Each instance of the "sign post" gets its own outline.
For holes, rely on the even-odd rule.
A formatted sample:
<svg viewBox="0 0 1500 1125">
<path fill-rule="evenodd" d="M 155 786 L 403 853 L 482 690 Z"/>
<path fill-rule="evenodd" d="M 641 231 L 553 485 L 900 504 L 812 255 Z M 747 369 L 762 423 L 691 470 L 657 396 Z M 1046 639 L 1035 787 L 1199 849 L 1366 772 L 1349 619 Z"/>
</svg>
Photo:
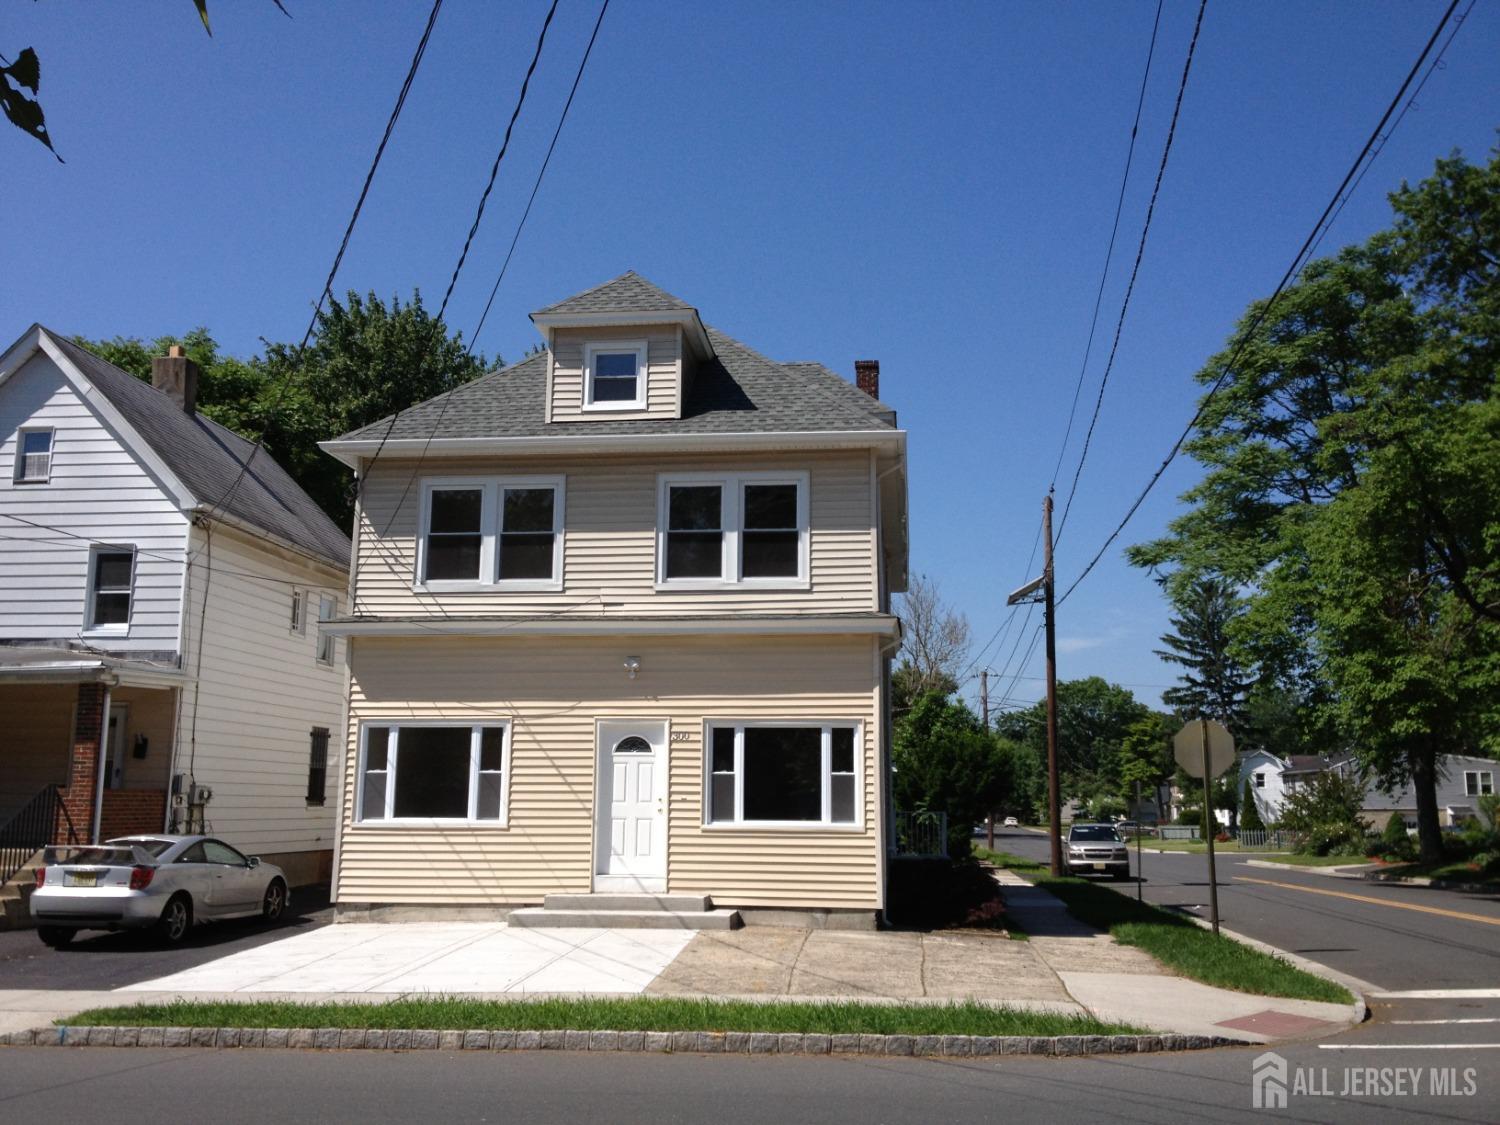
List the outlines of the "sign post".
<svg viewBox="0 0 1500 1125">
<path fill-rule="evenodd" d="M 1142 847 L 1141 838 L 1142 834 L 1141 813 L 1141 782 L 1138 778 L 1135 783 L 1136 810 L 1134 815 L 1137 858 L 1136 870 L 1137 876 L 1137 892 L 1138 902 L 1143 901 L 1143 888 Z"/>
<path fill-rule="evenodd" d="M 1219 918 L 1214 841 L 1215 827 L 1211 796 L 1211 781 L 1234 765 L 1234 738 L 1220 722 L 1201 718 L 1187 722 L 1173 738 L 1174 756 L 1177 763 L 1190 777 L 1202 778 L 1212 926 L 1216 936 L 1219 932 Z"/>
</svg>

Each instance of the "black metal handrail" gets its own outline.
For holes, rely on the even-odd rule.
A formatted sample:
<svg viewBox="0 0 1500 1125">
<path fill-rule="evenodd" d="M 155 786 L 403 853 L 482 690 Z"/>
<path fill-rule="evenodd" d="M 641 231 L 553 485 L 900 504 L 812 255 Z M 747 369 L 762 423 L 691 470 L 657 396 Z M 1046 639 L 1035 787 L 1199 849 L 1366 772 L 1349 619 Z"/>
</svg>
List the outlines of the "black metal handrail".
<svg viewBox="0 0 1500 1125">
<path fill-rule="evenodd" d="M 75 826 L 57 785 L 53 784 L 43 788 L 20 810 L 0 827 L 0 884 L 4 884 L 25 867 L 36 852 L 49 845 L 62 842 L 56 839 L 61 823 L 66 826 L 67 844 L 81 843 Z"/>
</svg>

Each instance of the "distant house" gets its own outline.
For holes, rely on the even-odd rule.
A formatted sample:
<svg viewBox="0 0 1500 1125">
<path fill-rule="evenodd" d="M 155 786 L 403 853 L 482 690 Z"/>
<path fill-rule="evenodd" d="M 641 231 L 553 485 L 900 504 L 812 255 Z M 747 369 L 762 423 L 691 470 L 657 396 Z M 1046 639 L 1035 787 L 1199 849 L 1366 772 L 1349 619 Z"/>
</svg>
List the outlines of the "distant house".
<svg viewBox="0 0 1500 1125">
<path fill-rule="evenodd" d="M 1441 755 L 1439 759 L 1436 798 L 1440 824 L 1445 827 L 1457 826 L 1479 815 L 1479 798 L 1500 792 L 1500 763 L 1492 759 L 1459 755 Z M 1392 816 L 1401 816 L 1408 828 L 1415 829 L 1417 825 L 1417 806 L 1414 792 L 1409 783 L 1387 794 L 1372 780 L 1367 783 L 1362 815 L 1376 829 L 1383 829 Z M 1355 768 L 1351 762 L 1344 768 Z"/>
<path fill-rule="evenodd" d="M 1285 779 L 1290 763 L 1267 750 L 1259 749 L 1243 753 L 1239 758 L 1239 781 L 1236 796 L 1242 796 L 1247 786 L 1264 822 L 1270 824 L 1279 818 L 1286 791 Z M 1306 775 L 1296 774 L 1299 779 Z"/>
<path fill-rule="evenodd" d="M 906 588 L 906 436 L 878 395 L 878 364 L 856 361 L 857 386 L 818 363 L 778 363 L 701 321 L 697 309 L 630 273 L 532 314 L 546 349 L 463 387 L 323 445 L 365 481 L 357 518 L 354 606 L 331 627 L 350 641 L 351 705 L 335 893 L 341 915 L 434 906 L 555 925 L 567 911 L 625 893 L 706 897 L 746 919 L 871 925 L 885 905 L 891 840 L 889 668 L 900 635 L 890 597 Z"/>
<path fill-rule="evenodd" d="M 205 830 L 285 867 L 295 883 L 328 876 L 338 795 L 329 788 L 342 738 L 343 644 L 317 624 L 342 612 L 349 541 L 265 451 L 196 412 L 198 368 L 180 353 L 155 359 L 149 385 L 56 333 L 34 325 L 0 357 L 0 842 L 0 885 L 19 873 L 35 846 L 167 830 Z"/>
</svg>

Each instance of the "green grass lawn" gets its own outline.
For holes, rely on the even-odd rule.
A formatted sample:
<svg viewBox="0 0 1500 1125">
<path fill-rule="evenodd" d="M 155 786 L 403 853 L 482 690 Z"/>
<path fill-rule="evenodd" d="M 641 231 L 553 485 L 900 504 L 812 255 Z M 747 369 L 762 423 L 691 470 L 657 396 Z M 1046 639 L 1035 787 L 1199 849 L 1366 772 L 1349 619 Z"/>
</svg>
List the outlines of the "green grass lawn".
<svg viewBox="0 0 1500 1125">
<path fill-rule="evenodd" d="M 1120 944 L 1139 947 L 1182 976 L 1213 986 L 1262 995 L 1342 1003 L 1352 1002 L 1352 996 L 1341 986 L 1225 936 L 1217 936 L 1183 916 L 1136 901 L 1105 887 L 1075 878 L 1054 878 L 1043 873 L 1027 877 L 1064 901 L 1075 918 L 1110 933 Z"/>
<path fill-rule="evenodd" d="M 1419 863 L 1387 865 L 1380 870 L 1393 876 L 1410 877 L 1427 877 L 1458 882 L 1492 885 L 1500 885 L 1500 872 L 1485 872 L 1473 869 L 1466 861 L 1445 861 L 1440 863 L 1426 865 Z"/>
<path fill-rule="evenodd" d="M 659 997 L 490 1001 L 450 996 L 374 1003 L 218 1002 L 177 1002 L 93 1009 L 55 1022 L 72 1026 L 249 1027 L 462 1030 L 572 1030 L 774 1032 L 779 1033 L 1031 1036 L 1139 1034 L 1141 1029 L 1082 1016 L 991 1007 L 971 1002 L 944 1005 L 874 1004 L 855 1002 L 751 1002 Z"/>
<path fill-rule="evenodd" d="M 1368 857 L 1352 856 L 1323 856 L 1296 854 L 1274 854 L 1266 857 L 1269 862 L 1294 866 L 1313 867 L 1336 866 L 1348 866 L 1373 863 Z"/>
<path fill-rule="evenodd" d="M 991 863 L 996 866 L 1020 872 L 1027 872 L 1045 869 L 1047 865 L 1039 861 L 996 850 L 991 850 L 981 845 L 975 845 L 973 849 L 974 856 L 983 862 Z"/>
</svg>

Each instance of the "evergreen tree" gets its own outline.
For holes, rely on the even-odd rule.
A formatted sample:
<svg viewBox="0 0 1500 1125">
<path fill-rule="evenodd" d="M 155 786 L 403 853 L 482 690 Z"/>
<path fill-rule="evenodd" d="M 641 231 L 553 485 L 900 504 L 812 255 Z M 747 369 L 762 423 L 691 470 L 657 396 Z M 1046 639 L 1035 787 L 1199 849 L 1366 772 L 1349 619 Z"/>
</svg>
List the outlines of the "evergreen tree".
<svg viewBox="0 0 1500 1125">
<path fill-rule="evenodd" d="M 1252 681 L 1231 649 L 1230 624 L 1243 610 L 1232 584 L 1221 578 L 1209 577 L 1194 581 L 1177 599 L 1178 614 L 1169 620 L 1174 631 L 1160 637 L 1167 648 L 1155 652 L 1164 660 L 1183 666 L 1182 686 L 1163 691 L 1163 701 L 1189 718 L 1210 718 L 1224 723 L 1239 740 L 1245 732 L 1245 703 Z"/>
<path fill-rule="evenodd" d="M 1239 819 L 1239 826 L 1242 831 L 1258 831 L 1265 830 L 1266 826 L 1254 797 L 1251 779 L 1247 777 L 1244 782 Z"/>
</svg>

